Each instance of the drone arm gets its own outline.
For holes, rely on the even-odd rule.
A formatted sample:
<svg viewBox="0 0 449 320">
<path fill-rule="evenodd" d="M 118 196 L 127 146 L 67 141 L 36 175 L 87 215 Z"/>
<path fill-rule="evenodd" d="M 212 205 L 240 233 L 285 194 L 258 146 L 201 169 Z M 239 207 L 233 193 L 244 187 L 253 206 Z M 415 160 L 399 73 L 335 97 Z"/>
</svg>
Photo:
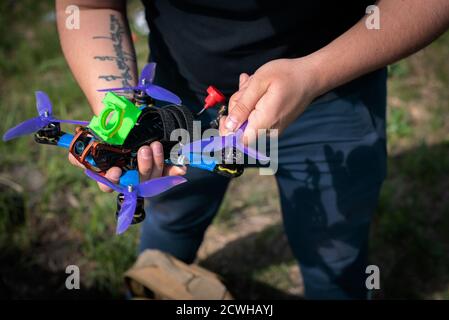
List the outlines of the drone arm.
<svg viewBox="0 0 449 320">
<path fill-rule="evenodd" d="M 244 169 L 244 165 L 240 164 L 236 164 L 230 163 L 231 164 L 223 163 L 219 163 L 214 157 L 208 156 L 205 154 L 191 152 L 187 155 L 189 160 L 187 164 L 190 167 L 196 168 L 202 170 L 207 171 L 221 175 L 230 178 L 238 177 L 243 173 Z M 180 163 L 173 163 L 170 159 L 165 160 L 165 164 L 172 165 L 180 165 Z"/>
<path fill-rule="evenodd" d="M 57 145 L 58 146 L 64 148 L 69 149 L 71 143 L 75 135 L 67 133 L 63 133 L 59 139 Z"/>
<path fill-rule="evenodd" d="M 119 184 L 124 187 L 126 187 L 130 185 L 132 185 L 134 186 L 139 184 L 139 172 L 136 170 L 129 170 L 125 172 L 124 172 L 122 176 L 120 178 Z"/>
</svg>

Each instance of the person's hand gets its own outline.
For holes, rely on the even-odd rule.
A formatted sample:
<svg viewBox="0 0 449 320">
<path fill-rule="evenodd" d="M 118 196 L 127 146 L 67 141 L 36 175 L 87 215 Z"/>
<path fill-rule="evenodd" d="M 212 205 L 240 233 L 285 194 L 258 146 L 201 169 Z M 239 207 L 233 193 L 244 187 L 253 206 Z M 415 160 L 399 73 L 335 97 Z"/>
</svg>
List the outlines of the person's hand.
<svg viewBox="0 0 449 320">
<path fill-rule="evenodd" d="M 235 131 L 248 119 L 248 125 L 244 135 L 246 139 L 249 131 L 256 135 L 258 129 L 278 129 L 280 133 L 293 121 L 298 117 L 318 94 L 317 85 L 317 78 L 313 67 L 305 58 L 299 59 L 280 59 L 269 62 L 259 68 L 253 75 L 240 74 L 239 89 L 229 100 L 229 113 L 227 117 L 223 117 L 220 122 L 220 134 L 225 135 Z"/>
<path fill-rule="evenodd" d="M 184 175 L 186 172 L 186 167 L 170 166 L 164 165 L 164 157 L 162 144 L 156 140 L 148 146 L 144 146 L 139 149 L 137 155 L 139 172 L 140 174 L 140 182 L 167 175 Z M 112 167 L 106 172 L 105 177 L 109 180 L 115 183 L 119 183 L 120 178 L 122 174 L 122 170 L 117 167 Z M 69 161 L 74 165 L 84 168 L 84 166 L 77 161 L 70 153 L 69 156 Z M 99 189 L 105 192 L 112 192 L 112 189 L 98 182 Z"/>
</svg>

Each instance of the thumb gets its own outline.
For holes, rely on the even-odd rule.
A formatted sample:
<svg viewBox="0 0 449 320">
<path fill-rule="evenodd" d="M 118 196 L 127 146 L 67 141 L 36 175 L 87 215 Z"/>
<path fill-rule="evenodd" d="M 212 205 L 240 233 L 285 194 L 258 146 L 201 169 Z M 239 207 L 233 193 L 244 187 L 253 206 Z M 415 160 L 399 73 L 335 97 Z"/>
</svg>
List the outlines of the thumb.
<svg viewBox="0 0 449 320">
<path fill-rule="evenodd" d="M 266 90 L 262 82 L 253 76 L 247 83 L 247 88 L 237 97 L 239 98 L 230 101 L 228 115 L 225 122 L 225 127 L 228 132 L 235 132 L 248 118 L 250 114 L 255 107 L 260 98 L 262 97 Z"/>
</svg>

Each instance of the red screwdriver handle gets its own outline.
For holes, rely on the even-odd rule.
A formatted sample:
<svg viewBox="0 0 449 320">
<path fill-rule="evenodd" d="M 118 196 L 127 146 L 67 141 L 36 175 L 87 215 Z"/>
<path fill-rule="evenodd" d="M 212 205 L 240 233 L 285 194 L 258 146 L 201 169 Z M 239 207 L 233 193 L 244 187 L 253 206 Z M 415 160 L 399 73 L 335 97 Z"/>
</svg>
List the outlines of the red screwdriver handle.
<svg viewBox="0 0 449 320">
<path fill-rule="evenodd" d="M 209 86 L 207 90 L 208 95 L 205 99 L 205 102 L 204 109 L 208 109 L 215 106 L 215 105 L 224 103 L 226 98 L 225 97 L 218 89 L 213 86 Z"/>
</svg>

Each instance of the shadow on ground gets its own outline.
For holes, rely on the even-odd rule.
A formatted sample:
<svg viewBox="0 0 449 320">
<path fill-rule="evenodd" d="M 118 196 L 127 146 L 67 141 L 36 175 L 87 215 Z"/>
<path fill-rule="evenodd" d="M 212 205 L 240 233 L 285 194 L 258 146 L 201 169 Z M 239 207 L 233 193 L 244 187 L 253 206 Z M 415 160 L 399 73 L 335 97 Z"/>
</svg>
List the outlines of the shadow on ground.
<svg viewBox="0 0 449 320">
<path fill-rule="evenodd" d="M 373 296 L 378 299 L 437 298 L 449 298 L 449 232 L 449 142 L 440 145 L 419 147 L 389 159 L 389 174 L 382 191 L 379 207 L 372 229 L 370 262 L 379 265 L 381 272 L 381 289 Z M 238 298 L 263 299 L 298 299 L 298 295 L 292 295 L 254 280 L 251 276 L 255 270 L 286 262 L 290 263 L 293 259 L 280 225 L 272 225 L 260 232 L 254 233 L 231 242 L 225 247 L 203 260 L 202 265 L 222 275 L 230 291 Z"/>
<path fill-rule="evenodd" d="M 270 226 L 259 232 L 252 233 L 229 243 L 222 249 L 210 255 L 199 263 L 204 267 L 221 275 L 226 285 L 236 299 L 299 299 L 299 296 L 275 288 L 253 278 L 254 270 L 260 270 L 270 266 L 293 262 L 293 257 L 288 245 L 287 240 L 283 232 L 282 225 L 276 224 Z"/>
<path fill-rule="evenodd" d="M 449 142 L 432 146 L 423 146 L 403 153 L 390 159 L 389 178 L 385 184 L 382 191 L 378 213 L 373 226 L 371 241 L 371 262 L 379 265 L 381 273 L 381 289 L 374 297 L 389 299 L 416 298 L 438 298 L 449 299 L 449 217 Z"/>
<path fill-rule="evenodd" d="M 29 252 L 11 251 L 6 254 L 2 253 L 0 257 L 0 299 L 77 299 L 106 299 L 116 297 L 112 293 L 100 290 L 96 288 L 86 288 L 82 287 L 78 290 L 68 290 L 65 286 L 65 282 L 68 276 L 64 270 L 52 271 L 44 268 L 38 263 L 34 261 L 33 252 Z"/>
<path fill-rule="evenodd" d="M 72 261 L 77 261 L 79 256 L 79 244 L 62 225 L 63 220 L 48 220 L 41 224 L 25 214 L 25 196 L 19 186 L 1 178 L 0 183 L 0 203 L 4 204 L 0 207 L 0 299 L 103 299 L 113 297 L 117 295 L 94 287 L 88 288 L 82 287 L 78 290 L 67 290 L 65 284 L 68 274 L 65 273 L 65 266 L 70 265 Z M 33 235 L 28 232 L 29 225 L 33 231 Z"/>
</svg>

